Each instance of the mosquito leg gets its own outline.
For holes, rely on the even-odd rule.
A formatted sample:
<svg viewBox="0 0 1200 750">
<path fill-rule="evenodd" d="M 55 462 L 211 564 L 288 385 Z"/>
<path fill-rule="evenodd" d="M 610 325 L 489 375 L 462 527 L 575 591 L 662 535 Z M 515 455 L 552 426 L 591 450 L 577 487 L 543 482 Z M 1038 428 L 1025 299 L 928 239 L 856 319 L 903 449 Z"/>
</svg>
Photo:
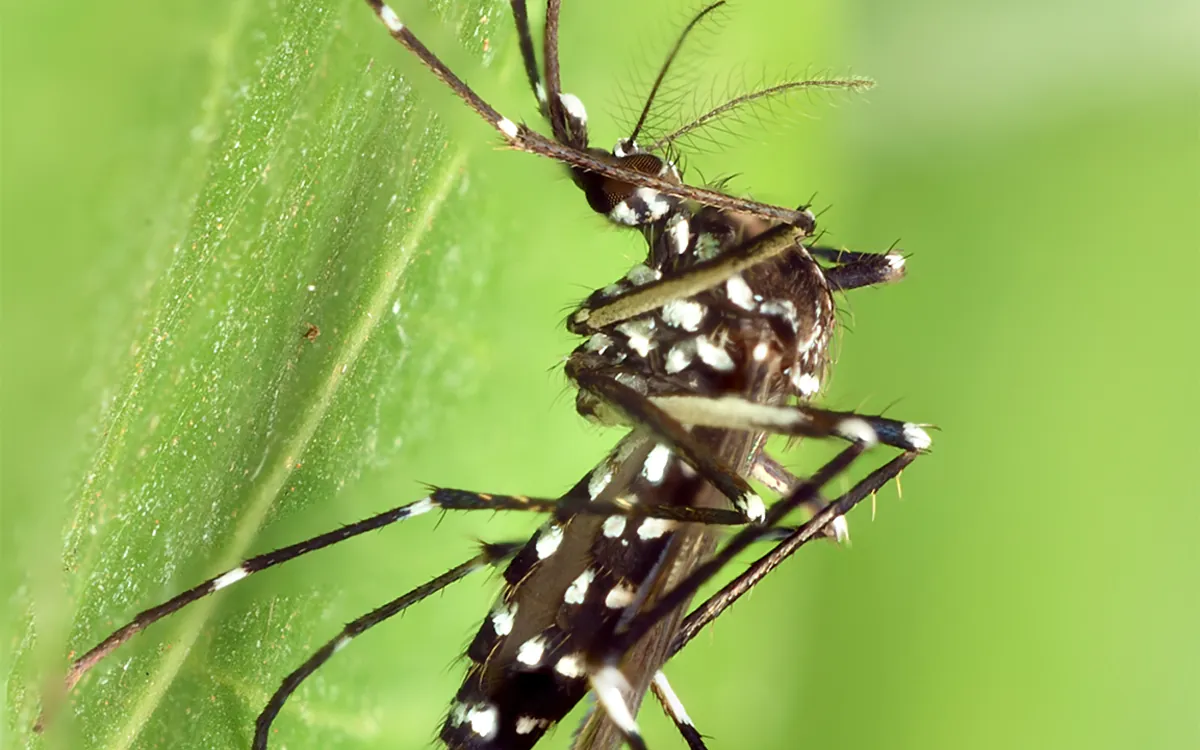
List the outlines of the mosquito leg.
<svg viewBox="0 0 1200 750">
<path fill-rule="evenodd" d="M 549 513 L 559 510 L 559 501 L 534 499 L 517 496 L 494 496 L 486 494 L 435 490 L 434 494 L 417 502 L 395 508 L 357 522 L 294 544 L 248 559 L 233 569 L 209 579 L 163 603 L 140 613 L 72 663 L 65 678 L 63 693 L 69 692 L 87 672 L 114 650 L 147 627 L 194 602 L 217 592 L 254 574 L 351 538 L 433 510 L 514 510 Z M 708 523 L 737 523 L 731 512 L 723 519 L 716 515 L 697 520 Z"/>
<path fill-rule="evenodd" d="M 760 403 L 736 396 L 711 397 L 697 396 L 651 396 L 649 401 L 679 422 L 689 425 L 751 431 L 764 431 L 772 434 L 815 437 L 835 436 L 852 440 L 858 438 L 857 429 L 867 425 L 880 443 L 908 451 L 925 451 L 932 445 L 932 439 L 922 425 L 883 417 L 828 410 L 803 404 L 779 406 Z"/>
<path fill-rule="evenodd" d="M 904 255 L 899 251 L 894 250 L 883 253 L 868 253 L 821 247 L 809 247 L 809 254 L 836 265 L 824 269 L 824 274 L 833 290 L 845 291 L 858 288 L 895 282 L 903 279 L 906 274 Z"/>
<path fill-rule="evenodd" d="M 686 742 L 690 750 L 707 750 L 706 746 L 682 703 L 670 685 L 664 673 L 660 670 L 655 674 L 651 686 L 652 691 L 667 715 L 671 718 L 680 733 Z"/>
<path fill-rule="evenodd" d="M 380 0 L 366 0 L 394 39 L 419 58 L 426 67 L 486 122 L 504 136 L 509 146 L 520 151 L 536 154 L 628 184 L 636 185 L 719 209 L 747 213 L 777 222 L 793 225 L 810 234 L 815 222 L 812 212 L 775 206 L 724 194 L 716 191 L 686 185 L 603 160 L 584 150 L 565 145 L 514 122 L 497 111 L 456 75 L 406 27 L 394 10 Z"/>
<path fill-rule="evenodd" d="M 648 632 L 661 618 L 670 614 L 673 609 L 686 601 L 738 554 L 763 536 L 785 516 L 816 495 L 825 484 L 843 471 L 875 442 L 870 434 L 870 428 L 866 426 L 860 438 L 828 462 L 810 478 L 794 488 L 790 494 L 770 507 L 762 525 L 748 526 L 737 534 L 711 558 L 694 569 L 691 574 L 649 609 L 636 615 L 623 631 L 615 637 L 607 655 L 611 657 L 619 656 Z M 839 515 L 844 515 L 855 503 L 837 503 L 828 506 L 801 527 L 813 535 Z"/>
<path fill-rule="evenodd" d="M 549 117 L 546 108 L 546 93 L 541 77 L 528 18 L 527 6 L 525 0 L 511 0 L 511 5 L 518 36 L 518 40 L 527 77 L 532 91 L 544 116 Z"/>
<path fill-rule="evenodd" d="M 780 496 L 785 496 L 802 481 L 764 451 L 760 450 L 757 454 L 750 470 L 750 477 L 760 482 Z M 844 517 L 839 517 L 823 530 L 826 536 L 840 542 L 849 540 L 848 523 Z M 825 506 L 821 498 L 815 498 L 811 501 L 803 504 L 804 509 L 813 516 Z"/>
<path fill-rule="evenodd" d="M 864 425 L 861 438 L 845 449 L 783 499 L 769 509 L 762 525 L 747 526 L 708 560 L 695 567 L 692 572 L 650 607 L 637 614 L 602 647 L 600 653 L 589 655 L 589 679 L 598 699 L 610 718 L 626 739 L 632 749 L 645 748 L 624 696 L 628 692 L 628 683 L 616 665 L 627 651 L 645 636 L 661 621 L 682 605 L 742 551 L 761 538 L 770 534 L 773 526 L 793 510 L 816 495 L 822 486 L 845 469 L 874 442 L 870 428 Z M 812 528 L 812 534 L 833 520 L 839 509 L 831 505 L 801 528 Z"/>
<path fill-rule="evenodd" d="M 725 509 L 653 504 L 637 504 L 626 501 L 591 500 L 585 497 L 573 497 L 569 495 L 557 500 L 525 497 L 487 494 L 466 490 L 438 488 L 430 495 L 434 502 L 452 504 L 459 510 L 469 503 L 479 509 L 514 510 L 527 510 L 555 514 L 562 521 L 574 515 L 623 516 L 666 519 L 682 522 L 716 525 L 741 525 L 747 521 L 743 514 Z"/>
<path fill-rule="evenodd" d="M 757 521 L 763 518 L 765 510 L 762 500 L 753 490 L 745 479 L 706 448 L 681 422 L 656 405 L 644 395 L 606 375 L 585 370 L 574 372 L 570 361 L 567 367 L 569 377 L 575 380 L 581 390 L 586 391 L 606 405 L 617 410 L 627 422 L 650 431 L 655 438 L 681 457 L 710 483 L 730 500 L 746 521 Z"/>
<path fill-rule="evenodd" d="M 266 750 L 270 727 L 286 701 L 306 679 L 357 636 L 397 614 L 410 606 L 447 587 L 477 570 L 503 562 L 517 552 L 525 543 L 484 544 L 480 554 L 405 594 L 348 623 L 337 636 L 323 645 L 298 668 L 285 678 L 256 720 L 252 750 Z"/>
<path fill-rule="evenodd" d="M 815 538 L 822 536 L 823 520 L 829 521 L 841 517 L 862 500 L 876 492 L 899 474 L 921 454 L 907 451 L 874 471 L 805 524 L 795 530 L 773 550 L 752 564 L 749 568 L 695 609 L 685 618 L 671 645 L 669 652 L 672 656 L 686 646 L 700 631 L 800 547 Z"/>
<path fill-rule="evenodd" d="M 632 688 L 628 681 L 616 666 L 609 665 L 589 674 L 589 682 L 599 704 L 623 737 L 631 750 L 648 750 L 642 737 L 635 718 L 629 707 L 629 701 L 626 696 L 632 694 Z"/>
<path fill-rule="evenodd" d="M 555 138 L 558 142 L 579 149 L 587 149 L 586 122 L 580 123 L 573 117 L 569 117 L 567 108 L 564 104 L 558 53 L 558 37 L 561 0 L 548 0 L 543 33 L 543 60 L 548 118 Z"/>
<path fill-rule="evenodd" d="M 606 297 L 603 291 L 592 294 L 569 318 L 568 328 L 572 333 L 587 335 L 662 307 L 672 300 L 686 299 L 724 283 L 736 274 L 769 260 L 795 247 L 804 237 L 802 230 L 785 224 L 767 230 L 729 251 L 709 260 L 698 263 L 682 271 L 639 286 L 618 297 Z"/>
<path fill-rule="evenodd" d="M 220 575 L 213 577 L 161 604 L 141 612 L 71 664 L 64 682 L 64 693 L 69 692 L 87 672 L 105 657 L 136 634 L 156 622 L 192 603 L 242 580 L 255 573 L 370 531 L 425 513 L 437 507 L 428 497 L 420 501 L 395 508 L 363 520 L 274 551 L 248 559 L 236 567 Z"/>
</svg>

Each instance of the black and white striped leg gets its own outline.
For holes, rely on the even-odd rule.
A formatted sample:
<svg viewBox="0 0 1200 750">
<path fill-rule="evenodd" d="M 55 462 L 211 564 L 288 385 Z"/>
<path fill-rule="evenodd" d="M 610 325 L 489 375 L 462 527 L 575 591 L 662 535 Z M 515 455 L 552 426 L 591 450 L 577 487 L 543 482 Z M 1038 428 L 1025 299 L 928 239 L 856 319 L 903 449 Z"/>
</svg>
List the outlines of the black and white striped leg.
<svg viewBox="0 0 1200 750">
<path fill-rule="evenodd" d="M 682 702 L 672 688 L 667 679 L 664 672 L 660 670 L 655 675 L 651 684 L 651 690 L 668 716 L 674 723 L 687 744 L 690 750 L 707 750 L 706 745 L 687 712 Z"/>
<path fill-rule="evenodd" d="M 560 501 L 435 489 L 432 495 L 416 502 L 394 508 L 363 520 L 291 545 L 246 560 L 236 567 L 197 585 L 161 604 L 138 613 L 130 622 L 114 631 L 100 643 L 75 660 L 71 665 L 65 678 L 63 693 L 69 692 L 88 671 L 125 642 L 149 626 L 194 602 L 239 582 L 256 573 L 352 538 L 434 510 L 510 510 L 547 513 L 559 512 Z M 693 520 L 706 523 L 741 523 L 741 518 L 736 513 L 724 511 Z M 596 512 L 614 514 L 620 509 L 612 503 L 596 506 Z"/>
<path fill-rule="evenodd" d="M 484 544 L 480 553 L 471 559 L 405 594 L 348 623 L 337 636 L 323 645 L 297 669 L 285 677 L 281 685 L 272 696 L 256 720 L 252 750 L 266 750 L 271 725 L 287 700 L 305 680 L 356 637 L 420 601 L 476 571 L 505 561 L 525 545 L 520 542 L 495 544 Z"/>
<path fill-rule="evenodd" d="M 857 504 L 880 489 L 891 480 L 897 479 L 902 471 L 918 457 L 919 453 L 910 451 L 899 455 L 858 482 L 847 492 L 828 505 L 808 522 L 792 531 L 771 551 L 757 560 L 747 569 L 715 594 L 694 609 L 683 621 L 670 648 L 669 654 L 673 656 L 689 643 L 697 634 L 799 548 L 813 539 L 823 536 L 829 524 L 838 518 L 842 518 Z"/>
<path fill-rule="evenodd" d="M 546 93 L 538 64 L 525 0 L 511 0 L 510 4 L 513 14 L 518 37 L 518 41 L 527 78 L 543 115 L 548 118 L 546 107 Z"/>
<path fill-rule="evenodd" d="M 835 265 L 824 269 L 824 274 L 832 289 L 841 291 L 896 282 L 904 278 L 906 274 L 906 258 L 900 250 L 891 250 L 885 253 L 868 253 L 821 247 L 809 247 L 810 255 Z"/>
<path fill-rule="evenodd" d="M 760 403 L 737 396 L 659 396 L 649 398 L 650 402 L 676 420 L 687 425 L 751 431 L 764 431 L 772 434 L 815 437 L 838 437 L 849 440 L 859 440 L 868 431 L 873 441 L 908 451 L 925 451 L 931 446 L 932 440 L 923 425 L 884 417 L 823 409 L 803 404 L 781 406 Z"/>
<path fill-rule="evenodd" d="M 160 620 L 196 601 L 217 592 L 254 574 L 359 535 L 429 512 L 439 506 L 428 497 L 416 502 L 397 507 L 363 520 L 291 545 L 246 560 L 236 567 L 197 585 L 161 604 L 138 613 L 130 622 L 114 631 L 100 643 L 72 662 L 64 681 L 64 693 L 70 691 L 78 681 L 100 661 L 139 632 Z"/>
<path fill-rule="evenodd" d="M 613 640 L 602 663 L 609 663 L 613 658 L 617 658 L 653 628 L 655 624 L 685 602 L 738 554 L 764 536 L 788 514 L 817 496 L 823 486 L 850 466 L 861 454 L 875 443 L 868 428 L 860 438 L 824 465 L 811 477 L 793 489 L 789 495 L 772 505 L 761 525 L 748 526 L 735 535 L 710 559 L 693 569 L 692 573 L 649 609 L 636 615 Z M 815 534 L 839 515 L 840 505 L 830 505 L 801 527 Z"/>
<path fill-rule="evenodd" d="M 750 477 L 760 482 L 780 496 L 785 496 L 802 480 L 760 448 L 751 467 Z M 844 517 L 837 517 L 824 531 L 826 536 L 839 542 L 848 542 L 850 538 L 848 523 Z M 814 515 L 823 508 L 823 503 L 818 497 L 802 506 L 810 515 Z"/>
<path fill-rule="evenodd" d="M 821 487 L 848 467 L 854 460 L 875 443 L 869 427 L 865 427 L 860 438 L 828 462 L 811 477 L 768 510 L 763 524 L 748 526 L 734 536 L 711 558 L 693 569 L 691 573 L 652 606 L 631 618 L 602 648 L 602 652 L 589 655 L 589 679 L 598 699 L 631 748 L 637 750 L 646 748 L 627 702 L 628 684 L 617 666 L 623 655 L 665 618 L 688 600 L 743 550 L 772 532 L 772 527 L 789 513 L 818 495 Z M 814 536 L 839 513 L 839 508 L 831 505 L 803 526 Z"/>
<path fill-rule="evenodd" d="M 438 488 L 432 493 L 431 498 L 436 502 L 460 506 L 477 501 L 479 508 L 492 508 L 498 510 L 528 510 L 555 514 L 560 521 L 564 521 L 575 515 L 589 515 L 605 517 L 620 516 L 665 519 L 680 522 L 714 525 L 742 525 L 747 520 L 743 514 L 725 509 L 652 504 L 637 504 L 629 502 L 598 500 L 569 495 L 557 500 L 481 493 L 475 491 L 445 488 Z"/>
<path fill-rule="evenodd" d="M 407 28 L 395 11 L 381 0 L 365 0 L 394 39 L 415 55 L 438 78 L 475 112 L 505 138 L 507 145 L 514 149 L 547 157 L 562 163 L 624 183 L 656 190 L 662 193 L 716 208 L 751 214 L 772 221 L 793 225 L 810 234 L 815 221 L 811 212 L 775 206 L 724 194 L 713 190 L 685 185 L 677 181 L 639 171 L 595 156 L 584 149 L 576 148 L 547 137 L 504 116 L 483 99 L 453 72 Z M 558 98 L 548 96 L 548 103 L 558 102 Z M 557 8 L 557 0 L 552 0 L 550 5 Z M 545 85 L 549 90 L 552 82 L 548 80 Z M 547 62 L 547 74 L 551 68 Z"/>
<path fill-rule="evenodd" d="M 582 391 L 586 391 L 608 407 L 619 411 L 626 422 L 649 431 L 655 439 L 677 454 L 731 501 L 735 509 L 741 513 L 746 521 L 759 522 L 765 514 L 765 507 L 762 500 L 736 471 L 722 462 L 709 450 L 678 420 L 660 408 L 644 395 L 606 375 L 573 367 L 573 361 L 567 364 L 568 376 L 574 380 Z"/>
</svg>

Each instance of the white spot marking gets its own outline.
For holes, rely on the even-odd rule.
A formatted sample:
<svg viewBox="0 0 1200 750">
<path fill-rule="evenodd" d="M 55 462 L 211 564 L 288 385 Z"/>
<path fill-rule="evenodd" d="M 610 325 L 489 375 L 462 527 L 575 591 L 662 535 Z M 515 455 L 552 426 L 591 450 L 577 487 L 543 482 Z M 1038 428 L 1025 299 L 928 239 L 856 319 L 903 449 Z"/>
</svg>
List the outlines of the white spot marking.
<svg viewBox="0 0 1200 750">
<path fill-rule="evenodd" d="M 560 658 L 556 664 L 554 670 L 565 677 L 574 679 L 583 676 L 584 672 L 582 662 L 578 654 L 572 654 Z"/>
<path fill-rule="evenodd" d="M 767 343 L 761 340 L 753 349 L 752 356 L 755 362 L 761 362 L 765 360 L 769 352 L 769 347 Z"/>
<path fill-rule="evenodd" d="M 931 446 L 932 442 L 931 436 L 921 426 L 911 423 L 905 423 L 902 429 L 903 436 L 915 450 L 926 450 Z"/>
<path fill-rule="evenodd" d="M 568 604 L 580 604 L 585 600 L 588 589 L 595 576 L 595 572 L 588 568 L 576 578 L 569 586 L 564 595 L 564 602 Z"/>
<path fill-rule="evenodd" d="M 597 353 L 602 354 L 615 343 L 612 338 L 603 333 L 596 333 L 589 338 L 585 345 L 585 350 Z"/>
<path fill-rule="evenodd" d="M 667 223 L 665 230 L 671 249 L 677 254 L 682 254 L 687 251 L 690 239 L 690 226 L 686 217 L 681 213 L 673 216 Z"/>
<path fill-rule="evenodd" d="M 841 420 L 835 427 L 835 431 L 838 435 L 847 439 L 859 442 L 868 447 L 875 445 L 878 441 L 878 436 L 875 430 L 864 419 L 852 417 Z"/>
<path fill-rule="evenodd" d="M 665 369 L 668 374 L 674 374 L 682 371 L 688 367 L 694 359 L 696 352 L 695 340 L 689 339 L 676 344 L 668 352 L 665 363 Z"/>
<path fill-rule="evenodd" d="M 353 639 L 351 636 L 343 635 L 336 640 L 332 649 L 333 653 L 337 653 L 346 647 Z"/>
<path fill-rule="evenodd" d="M 895 272 L 899 273 L 904 271 L 906 262 L 904 257 L 898 253 L 888 252 L 885 257 L 888 264 Z"/>
<path fill-rule="evenodd" d="M 543 637 L 538 636 L 530 639 L 521 644 L 516 655 L 516 660 L 521 663 L 532 667 L 540 664 L 545 652 L 546 642 Z"/>
<path fill-rule="evenodd" d="M 720 252 L 720 244 L 716 237 L 709 233 L 702 233 L 697 236 L 694 248 L 694 251 L 698 260 L 707 260 L 717 256 Z"/>
<path fill-rule="evenodd" d="M 696 348 L 698 356 L 703 362 L 719 372 L 733 371 L 735 365 L 731 357 L 725 349 L 716 345 L 705 336 L 698 336 L 696 340 Z"/>
<path fill-rule="evenodd" d="M 515 725 L 515 732 L 519 735 L 529 734 L 543 725 L 546 720 L 528 716 L 519 716 Z"/>
<path fill-rule="evenodd" d="M 666 469 L 671 456 L 671 451 L 669 447 L 663 444 L 658 444 L 649 453 L 643 465 L 641 473 L 644 478 L 652 484 L 659 484 L 665 476 Z"/>
<path fill-rule="evenodd" d="M 380 18 L 391 32 L 398 33 L 402 31 L 404 26 L 394 11 L 387 5 L 383 5 L 380 9 L 379 14 Z"/>
<path fill-rule="evenodd" d="M 510 139 L 516 139 L 519 132 L 518 126 L 512 121 L 505 117 L 501 117 L 497 122 L 497 126 L 500 131 Z"/>
<path fill-rule="evenodd" d="M 726 282 L 726 295 L 731 303 L 746 310 L 754 310 L 757 305 L 755 301 L 753 292 L 740 274 L 730 277 Z"/>
<path fill-rule="evenodd" d="M 659 538 L 675 527 L 675 523 L 669 519 L 647 518 L 639 525 L 637 533 L 639 537 L 644 540 Z"/>
<path fill-rule="evenodd" d="M 511 633 L 514 623 L 517 611 L 517 604 L 509 605 L 502 601 L 498 604 L 491 617 L 491 622 L 494 632 L 499 636 L 505 636 Z"/>
<path fill-rule="evenodd" d="M 543 560 L 553 555 L 561 543 L 563 538 L 563 528 L 557 524 L 550 524 L 542 531 L 535 545 L 535 548 L 539 559 Z"/>
<path fill-rule="evenodd" d="M 600 297 L 605 298 L 616 296 L 622 292 L 624 288 L 621 284 L 617 283 L 608 285 L 599 290 Z"/>
<path fill-rule="evenodd" d="M 671 209 L 672 203 L 658 191 L 652 188 L 641 187 L 636 189 L 635 195 L 643 201 L 647 208 L 648 218 L 653 221 L 663 218 Z"/>
<path fill-rule="evenodd" d="M 638 223 L 638 215 L 629 205 L 626 201 L 621 201 L 614 206 L 608 213 L 608 217 L 614 222 L 622 225 L 633 226 Z"/>
<path fill-rule="evenodd" d="M 413 504 L 409 507 L 407 515 L 404 517 L 409 518 L 427 513 L 434 509 L 435 505 L 431 498 L 427 497 Z"/>
<path fill-rule="evenodd" d="M 619 372 L 615 377 L 615 381 L 644 394 L 646 391 L 646 385 L 644 380 L 641 376 L 634 373 L 626 372 Z"/>
<path fill-rule="evenodd" d="M 682 299 L 668 301 L 662 308 L 661 314 L 664 321 L 667 325 L 690 332 L 698 329 L 706 313 L 705 306 L 695 301 Z"/>
<path fill-rule="evenodd" d="M 765 518 L 766 510 L 763 500 L 756 493 L 750 493 L 740 498 L 738 502 L 738 507 L 749 520 L 754 523 L 762 522 Z"/>
<path fill-rule="evenodd" d="M 619 729 L 629 735 L 638 736 L 638 728 L 633 716 L 621 693 L 631 691 L 631 687 L 622 673 L 614 666 L 606 666 L 590 676 L 590 682 L 598 700 L 609 717 Z"/>
<path fill-rule="evenodd" d="M 546 103 L 547 99 L 545 88 L 542 82 L 538 81 L 535 87 L 535 95 L 538 101 L 542 103 Z"/>
<path fill-rule="evenodd" d="M 850 534 L 847 519 L 843 516 L 839 515 L 832 520 L 830 524 L 833 528 L 836 540 L 840 543 L 846 543 L 850 541 Z"/>
<path fill-rule="evenodd" d="M 469 709 L 466 714 L 466 719 L 470 724 L 473 732 L 488 741 L 497 735 L 498 729 L 499 712 L 492 704 L 483 703 Z"/>
<path fill-rule="evenodd" d="M 768 301 L 761 304 L 760 311 L 764 314 L 779 317 L 786 321 L 793 330 L 798 330 L 798 325 L 797 312 L 794 303 L 789 300 L 777 300 L 775 301 Z"/>
<path fill-rule="evenodd" d="M 603 491 L 611 481 L 613 477 L 613 473 L 606 462 L 594 470 L 589 478 L 588 485 L 588 492 L 590 500 L 595 500 Z"/>
<path fill-rule="evenodd" d="M 820 390 L 820 380 L 810 373 L 801 373 L 797 370 L 793 375 L 792 381 L 798 392 L 806 398 L 814 395 Z"/>
<path fill-rule="evenodd" d="M 640 356 L 645 357 L 657 345 L 652 339 L 654 328 L 654 319 L 647 318 L 642 320 L 627 321 L 616 326 L 616 330 L 627 337 L 629 346 Z"/>
<path fill-rule="evenodd" d="M 457 725 L 461 725 L 466 722 L 469 708 L 465 703 L 457 702 L 452 705 L 450 716 L 452 724 Z"/>
<path fill-rule="evenodd" d="M 560 93 L 559 96 L 560 101 L 569 115 L 582 123 L 586 124 L 588 116 L 585 107 L 580 99 L 575 95 L 568 93 Z"/>
<path fill-rule="evenodd" d="M 685 724 L 689 726 L 694 726 L 693 722 L 687 713 L 685 708 L 675 692 L 668 682 L 666 676 L 662 671 L 657 671 L 654 677 L 653 681 L 665 699 L 669 714 L 674 717 L 677 722 Z"/>
<path fill-rule="evenodd" d="M 241 580 L 248 576 L 248 572 L 241 567 L 238 567 L 227 572 L 214 580 L 212 587 L 212 591 L 220 590 Z"/>
<path fill-rule="evenodd" d="M 605 606 L 610 609 L 623 609 L 633 603 L 636 593 L 632 588 L 623 584 L 618 584 L 610 590 L 605 599 Z"/>
<path fill-rule="evenodd" d="M 637 264 L 628 271 L 625 277 L 629 282 L 636 286 L 640 286 L 651 282 L 660 279 L 662 275 L 661 271 L 651 268 L 644 264 Z"/>
<path fill-rule="evenodd" d="M 619 516 L 611 516 L 606 519 L 603 525 L 603 533 L 606 538 L 618 538 L 623 534 L 626 524 L 626 517 L 617 515 Z"/>
</svg>

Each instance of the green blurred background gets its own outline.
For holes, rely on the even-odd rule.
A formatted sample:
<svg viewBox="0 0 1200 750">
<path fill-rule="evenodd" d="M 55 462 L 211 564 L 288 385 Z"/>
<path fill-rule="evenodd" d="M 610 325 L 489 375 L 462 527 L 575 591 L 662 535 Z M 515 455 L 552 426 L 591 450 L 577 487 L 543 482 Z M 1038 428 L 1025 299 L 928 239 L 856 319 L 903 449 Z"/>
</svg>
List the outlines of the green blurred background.
<svg viewBox="0 0 1200 750">
<path fill-rule="evenodd" d="M 254 717 L 280 679 L 347 620 L 466 558 L 473 540 L 525 537 L 533 518 L 422 518 L 242 584 L 132 642 L 82 684 L 51 734 L 31 737 L 39 680 L 140 609 L 252 555 L 421 496 L 421 482 L 553 496 L 574 482 L 619 436 L 578 419 L 558 363 L 574 344 L 559 324 L 568 306 L 639 259 L 641 242 L 593 217 L 555 164 L 509 152 L 390 40 L 359 0 L 161 4 L 115 0 L 91 5 L 11 4 L 3 13 L 3 592 L 4 748 L 245 748 Z M 904 284 L 852 294 L 827 403 L 938 424 L 934 452 L 905 473 L 903 502 L 891 488 L 852 518 L 853 547 L 806 549 L 669 666 L 673 683 L 714 748 L 1192 748 L 1200 746 L 1200 629 L 1196 417 L 1200 85 L 1196 7 L 1182 0 L 1139 3 L 737 2 L 685 57 L 682 109 L 772 80 L 824 71 L 871 74 L 880 84 L 866 96 L 800 96 L 688 155 L 693 180 L 736 173 L 735 188 L 783 205 L 815 198 L 830 242 L 879 251 L 896 241 L 912 255 Z M 468 581 L 359 640 L 299 691 L 277 725 L 276 748 L 415 748 L 428 746 L 463 670 L 457 658 L 492 600 L 496 582 Z M 596 142 L 611 144 L 675 34 L 696 3 L 567 2 L 562 25 L 566 85 L 589 104 Z M 399 3 L 406 20 L 505 113 L 534 121 L 504 3 Z M 642 713 L 653 748 L 682 747 L 652 705 Z M 566 725 L 546 745 L 566 747 Z"/>
</svg>

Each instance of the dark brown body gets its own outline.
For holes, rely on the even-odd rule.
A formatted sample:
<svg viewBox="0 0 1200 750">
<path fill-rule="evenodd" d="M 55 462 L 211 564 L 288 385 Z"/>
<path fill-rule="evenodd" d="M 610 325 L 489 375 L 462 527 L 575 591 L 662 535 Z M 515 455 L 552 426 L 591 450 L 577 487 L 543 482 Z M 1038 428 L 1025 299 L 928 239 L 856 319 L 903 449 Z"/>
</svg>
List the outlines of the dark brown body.
<svg viewBox="0 0 1200 750">
<path fill-rule="evenodd" d="M 471 666 L 440 736 L 454 750 L 519 750 L 531 747 L 589 691 L 587 673 L 622 622 L 666 593 L 713 550 L 720 532 L 698 524 L 677 525 L 660 520 L 578 515 L 545 525 L 515 558 L 505 573 L 506 590 L 468 649 Z M 800 247 L 744 273 L 744 283 L 754 294 L 751 310 L 745 298 L 722 285 L 687 300 L 704 310 L 698 325 L 658 309 L 595 335 L 573 353 L 567 364 L 568 376 L 610 376 L 646 395 L 739 395 L 761 403 L 782 404 L 797 393 L 795 382 L 801 372 L 820 378 L 827 363 L 827 343 L 834 323 L 832 298 L 821 269 Z M 596 500 L 729 508 L 729 501 L 673 453 L 654 452 L 655 441 L 636 430 L 562 498 L 568 503 Z M 753 238 L 769 226 L 706 208 L 693 213 L 679 209 L 688 226 L 687 247 L 665 227 L 676 214 L 646 231 L 652 247 L 646 264 L 594 298 L 616 297 L 651 276 L 676 274 Z M 686 607 L 682 606 L 625 655 L 621 666 L 633 689 L 627 700 L 636 709 L 655 673 L 667 659 L 671 638 Z M 692 434 L 726 466 L 745 477 L 765 436 L 704 428 Z M 580 731 L 575 747 L 591 750 L 614 747 L 621 737 L 601 711 L 595 711 Z M 585 416 L 609 418 L 606 406 L 581 389 L 577 407 Z M 683 368 L 676 349 L 700 338 L 706 342 Z"/>
</svg>

